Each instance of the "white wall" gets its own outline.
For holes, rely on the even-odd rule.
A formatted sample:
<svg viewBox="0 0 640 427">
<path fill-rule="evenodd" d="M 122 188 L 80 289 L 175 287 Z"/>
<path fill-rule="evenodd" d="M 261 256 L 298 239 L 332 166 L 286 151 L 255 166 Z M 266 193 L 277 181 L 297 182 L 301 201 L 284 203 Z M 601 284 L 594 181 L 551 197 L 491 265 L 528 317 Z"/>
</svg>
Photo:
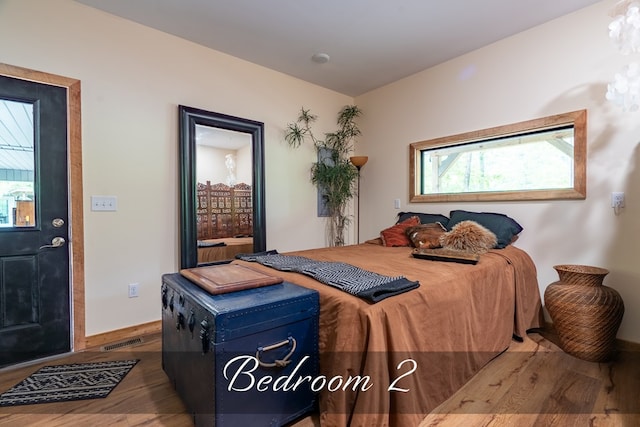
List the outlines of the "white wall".
<svg viewBox="0 0 640 427">
<path fill-rule="evenodd" d="M 314 159 L 313 148 L 291 150 L 283 140 L 284 126 L 296 117 L 302 104 L 320 116 L 319 131 L 332 131 L 336 112 L 343 106 L 352 103 L 351 98 L 116 17 L 68 0 L 0 0 L 0 62 L 80 79 L 82 87 L 82 123 L 85 243 L 86 333 L 90 335 L 160 319 L 159 291 L 161 274 L 177 271 L 179 266 L 178 193 L 178 108 L 180 104 L 265 122 L 267 246 L 281 251 L 324 246 L 324 220 L 316 218 L 315 191 L 309 180 L 309 168 Z M 118 197 L 118 212 L 92 212 L 89 208 L 90 195 L 114 195 Z M 127 299 L 127 283 L 140 282 L 139 298 Z"/>
<path fill-rule="evenodd" d="M 234 155 L 236 182 L 252 185 L 252 174 L 253 170 L 252 153 L 252 138 L 250 134 L 240 134 L 235 136 L 244 139 L 243 145 L 241 148 L 234 150 L 219 148 L 216 145 L 215 136 L 205 133 L 198 138 L 198 143 L 196 147 L 196 181 L 199 183 L 205 183 L 210 180 L 211 184 L 222 183 L 227 183 L 229 173 L 226 164 L 226 154 Z"/>
<path fill-rule="evenodd" d="M 253 165 L 252 158 L 252 152 L 251 143 L 249 145 L 240 149 L 236 151 L 235 156 L 236 154 L 235 162 L 236 160 L 236 172 L 237 182 L 242 183 L 252 184 L 252 169 Z"/>
<path fill-rule="evenodd" d="M 226 155 L 230 154 L 236 157 L 236 150 L 229 150 L 203 145 L 198 145 L 196 151 L 196 181 L 199 183 L 205 183 L 208 181 L 212 184 L 223 183 L 227 184 L 228 176 L 228 170 L 225 163 L 226 159 Z M 240 172 L 240 168 L 237 168 L 236 175 Z M 236 182 L 243 182 L 238 180 Z"/>
<path fill-rule="evenodd" d="M 447 214 L 452 209 L 501 212 L 510 215 L 523 225 L 524 229 L 516 245 L 530 253 L 537 266 L 541 293 L 558 276 L 551 266 L 564 263 L 596 265 L 611 270 L 604 283 L 620 291 L 627 309 L 617 337 L 640 343 L 640 263 L 638 259 L 640 248 L 640 113 L 624 113 L 605 101 L 606 85 L 630 58 L 619 54 L 608 39 L 609 12 L 616 3 L 612 0 L 608 0 L 496 43 L 356 98 L 356 102 L 365 112 L 361 125 L 363 136 L 357 148 L 358 154 L 369 155 L 369 161 L 361 172 L 361 235 L 362 239 L 374 236 L 394 220 L 393 198 L 402 199 L 402 209 Z M 532 119 L 584 108 L 588 109 L 588 156 L 587 199 L 580 201 L 408 204 L 409 182 L 408 169 L 409 143 Z M 625 191 L 626 207 L 617 217 L 610 206 L 611 191 Z"/>
</svg>

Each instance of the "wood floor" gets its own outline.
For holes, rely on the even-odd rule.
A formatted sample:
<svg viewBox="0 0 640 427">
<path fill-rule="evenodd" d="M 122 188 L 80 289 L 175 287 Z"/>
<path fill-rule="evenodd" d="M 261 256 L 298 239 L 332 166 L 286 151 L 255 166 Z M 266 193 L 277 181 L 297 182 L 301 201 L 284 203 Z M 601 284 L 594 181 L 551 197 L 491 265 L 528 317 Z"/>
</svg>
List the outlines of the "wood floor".
<svg viewBox="0 0 640 427">
<path fill-rule="evenodd" d="M 519 427 L 538 426 L 552 426 L 569 427 L 640 426 L 640 348 L 635 345 L 623 348 L 611 363 L 596 363 L 583 361 L 565 353 L 552 342 L 557 342 L 556 335 L 544 333 L 545 338 L 538 334 L 530 334 L 524 342 L 512 344 L 508 350 L 490 363 L 453 396 L 437 408 L 423 420 L 419 427 L 436 426 L 440 427 L 467 426 L 515 426 Z"/>
<path fill-rule="evenodd" d="M 458 392 L 424 419 L 420 426 L 462 427 L 487 426 L 577 426 L 640 426 L 640 351 L 636 348 L 622 351 L 614 362 L 601 364 L 582 361 L 564 353 L 553 343 L 553 335 L 544 336 L 533 333 L 523 342 L 513 342 L 508 351 L 495 359 Z M 160 336 L 146 336 L 143 343 L 107 351 L 95 349 L 27 366 L 0 370 L 0 392 L 5 391 L 44 365 L 131 358 L 137 358 L 141 360 L 108 397 L 103 399 L 13 407 L 0 407 L 0 426 L 183 426 L 192 426 L 192 420 L 161 368 Z M 295 422 L 291 427 L 319 427 L 317 414 Z"/>
</svg>

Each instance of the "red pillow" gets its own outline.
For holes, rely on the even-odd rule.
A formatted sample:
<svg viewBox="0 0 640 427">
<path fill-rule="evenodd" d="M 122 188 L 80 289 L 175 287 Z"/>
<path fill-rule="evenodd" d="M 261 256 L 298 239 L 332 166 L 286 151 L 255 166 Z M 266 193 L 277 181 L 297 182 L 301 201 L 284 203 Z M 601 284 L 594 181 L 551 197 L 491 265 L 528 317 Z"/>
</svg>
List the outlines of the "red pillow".
<svg viewBox="0 0 640 427">
<path fill-rule="evenodd" d="M 411 246 L 411 242 L 406 234 L 406 230 L 409 228 L 420 224 L 420 219 L 416 215 L 379 232 L 384 246 L 390 247 L 395 246 Z"/>
</svg>

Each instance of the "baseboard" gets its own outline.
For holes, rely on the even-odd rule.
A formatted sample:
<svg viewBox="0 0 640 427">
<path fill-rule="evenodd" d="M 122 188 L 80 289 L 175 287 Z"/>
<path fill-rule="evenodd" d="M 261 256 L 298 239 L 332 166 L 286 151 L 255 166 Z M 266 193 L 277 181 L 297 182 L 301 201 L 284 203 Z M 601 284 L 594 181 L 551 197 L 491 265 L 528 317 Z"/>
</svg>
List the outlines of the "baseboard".
<svg viewBox="0 0 640 427">
<path fill-rule="evenodd" d="M 161 332 L 162 322 L 160 320 L 142 324 L 116 330 L 90 336 L 85 338 L 85 343 L 86 351 L 93 347 L 100 347 L 104 345 L 121 341 L 145 335 L 155 334 Z"/>
<path fill-rule="evenodd" d="M 616 341 L 616 347 L 618 350 L 640 352 L 640 343 L 635 342 L 621 339 L 617 338 Z M 544 324 L 543 329 L 547 332 L 552 334 L 557 335 L 553 323 L 549 321 L 545 321 Z"/>
<path fill-rule="evenodd" d="M 618 339 L 616 340 L 617 348 L 620 350 L 627 351 L 640 352 L 640 343 L 638 343 L 630 341 Z"/>
</svg>

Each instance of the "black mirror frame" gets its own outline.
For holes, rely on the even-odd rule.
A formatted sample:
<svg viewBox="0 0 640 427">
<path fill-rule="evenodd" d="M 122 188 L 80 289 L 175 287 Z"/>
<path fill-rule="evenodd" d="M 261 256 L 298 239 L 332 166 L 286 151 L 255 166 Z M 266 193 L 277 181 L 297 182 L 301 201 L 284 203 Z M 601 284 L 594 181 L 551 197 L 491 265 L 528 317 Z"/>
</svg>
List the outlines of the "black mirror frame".
<svg viewBox="0 0 640 427">
<path fill-rule="evenodd" d="M 264 123 L 180 105 L 179 110 L 179 143 L 180 205 L 180 269 L 191 268 L 198 266 L 197 255 L 197 231 L 195 205 L 196 197 L 196 152 L 195 129 L 196 125 L 202 125 L 251 134 L 253 165 L 252 177 L 253 219 L 253 247 L 255 252 L 266 250 L 266 230 L 264 170 Z"/>
</svg>

